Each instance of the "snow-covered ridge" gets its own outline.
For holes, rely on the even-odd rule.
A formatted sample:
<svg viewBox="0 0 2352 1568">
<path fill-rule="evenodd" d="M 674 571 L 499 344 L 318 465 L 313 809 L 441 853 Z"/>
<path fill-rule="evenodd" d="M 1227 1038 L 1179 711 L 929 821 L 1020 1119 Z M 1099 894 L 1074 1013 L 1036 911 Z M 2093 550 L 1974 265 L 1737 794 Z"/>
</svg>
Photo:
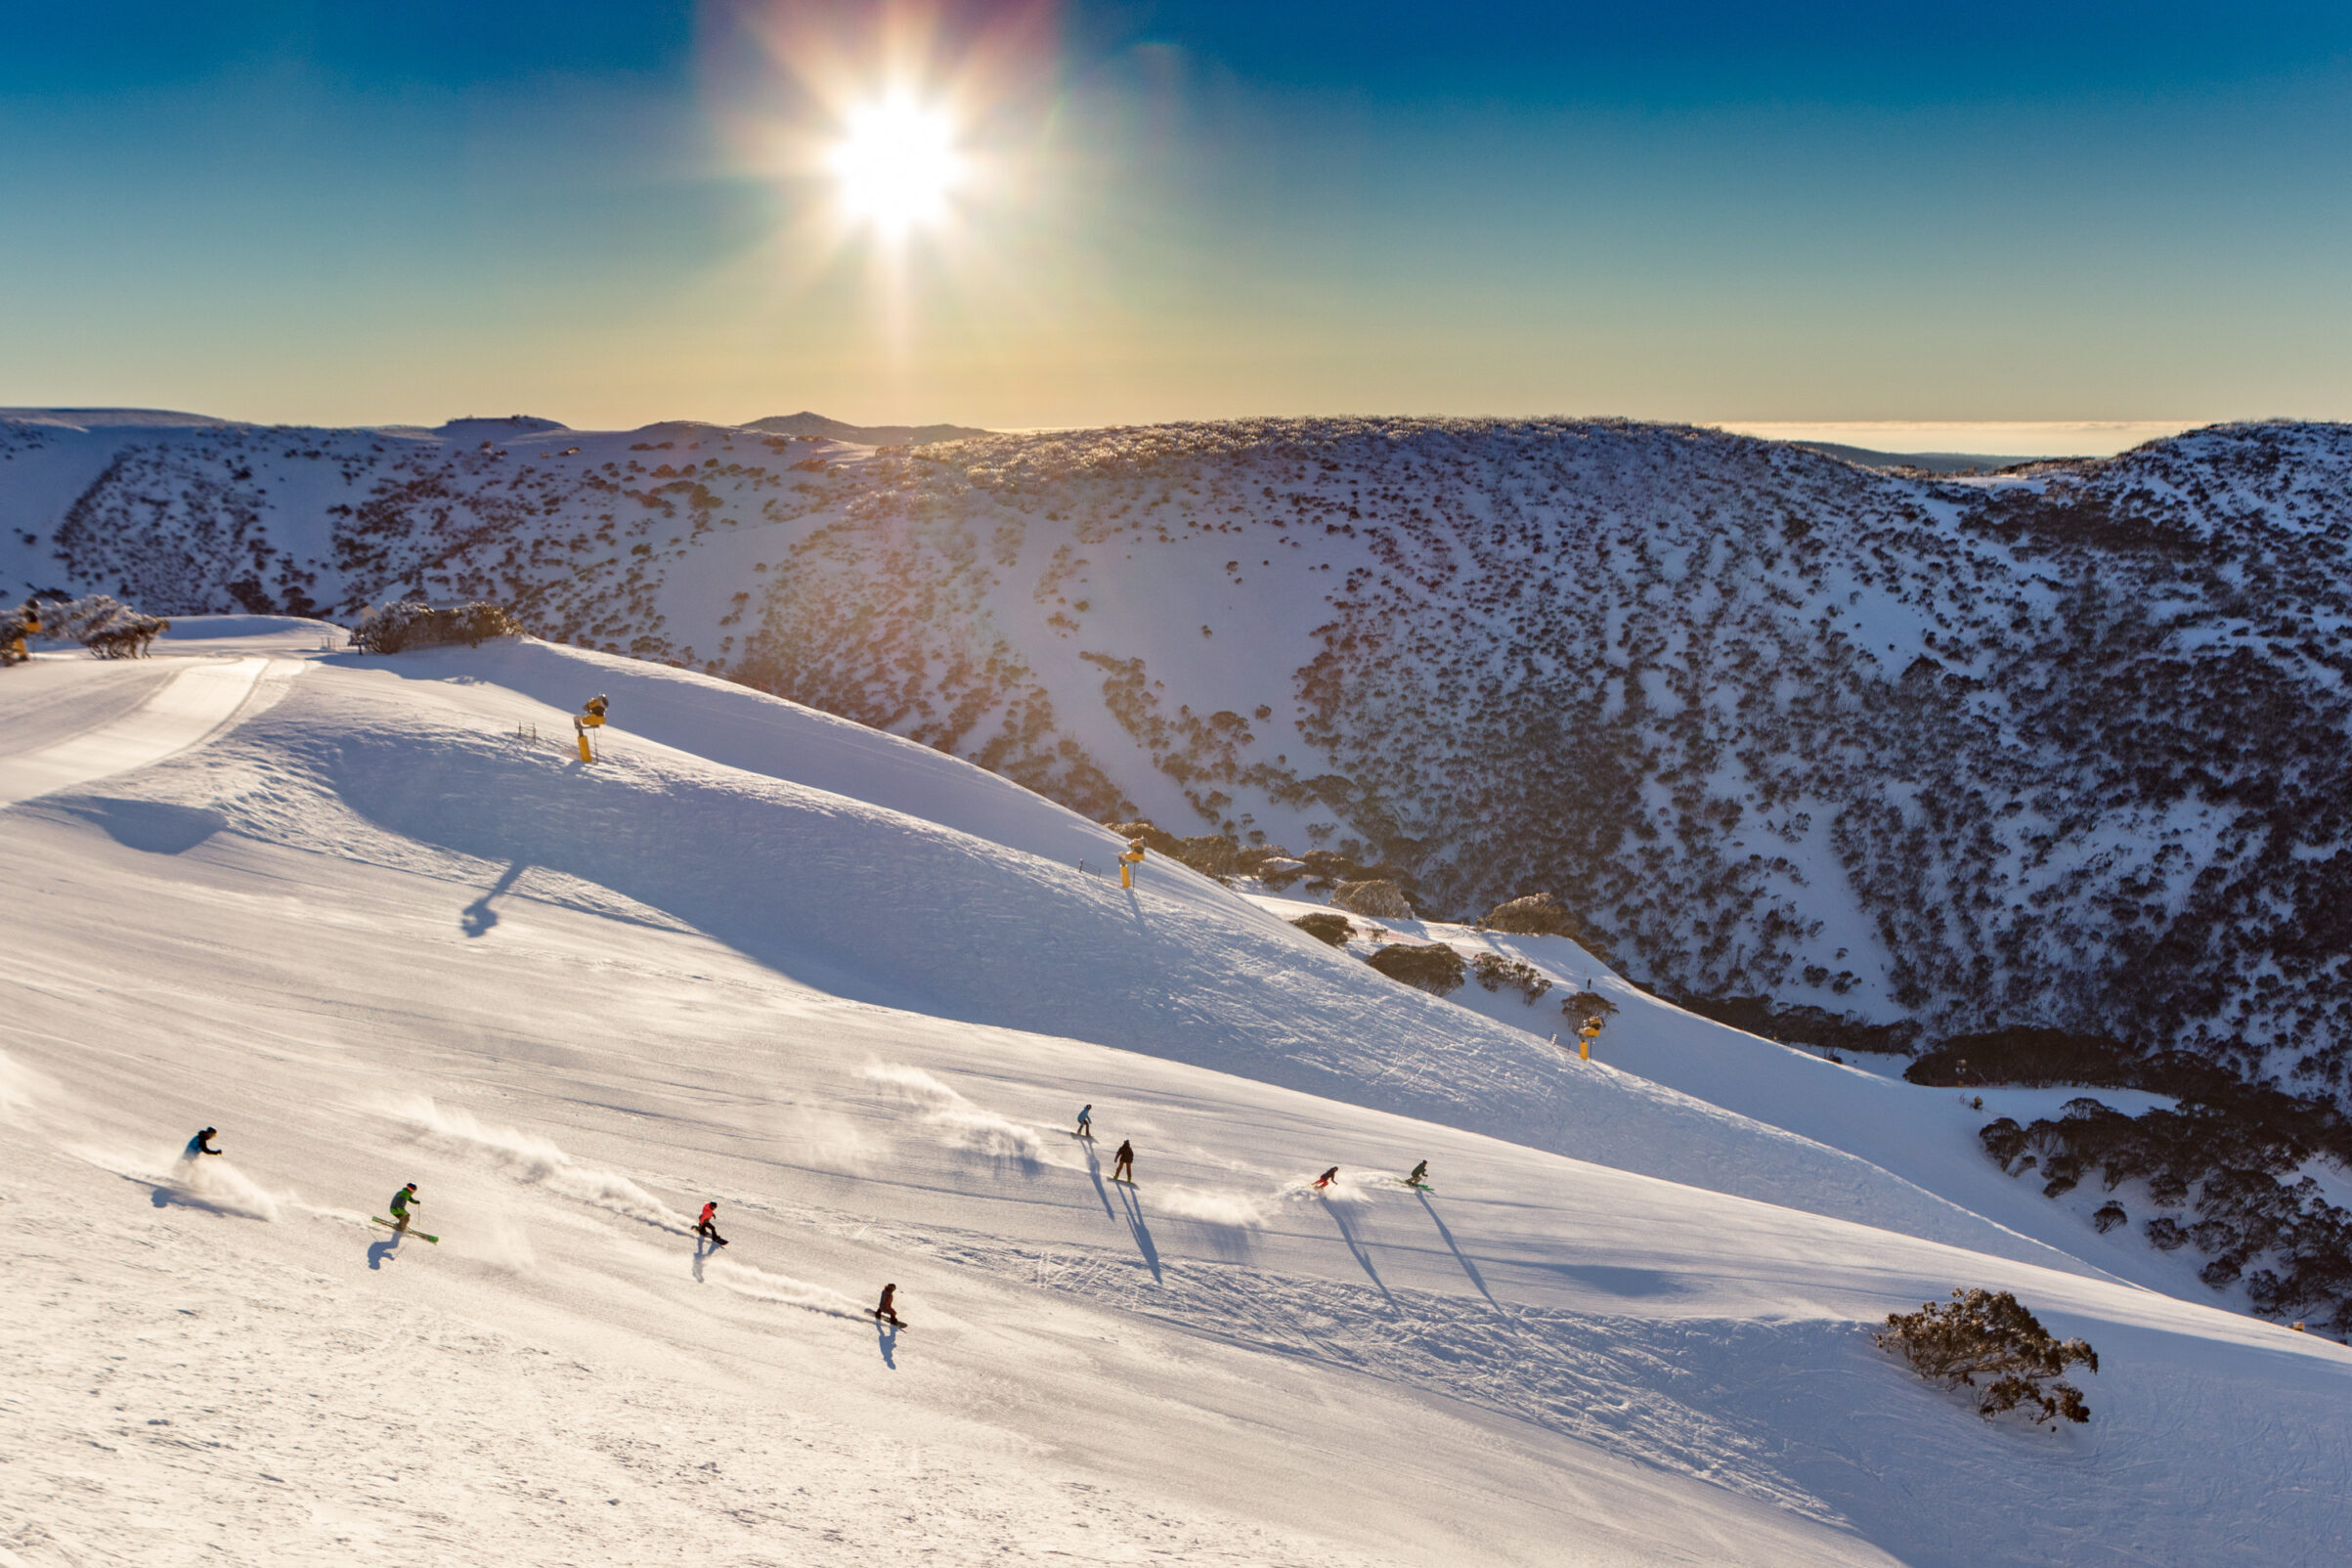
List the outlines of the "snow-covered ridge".
<svg viewBox="0 0 2352 1568">
<path fill-rule="evenodd" d="M 0 1550 L 39 1567 L 211 1551 L 266 1562 L 622 1561 L 998 1562 L 1061 1554 L 1217 1563 L 2073 1563 L 2099 1553 L 2319 1561 L 2346 1529 L 2343 1347 L 2119 1282 L 1869 1161 L 1649 1081 L 1715 1066 L 1766 1111 L 1835 1069 L 1650 1002 L 1601 975 L 1623 1006 L 1589 1067 L 1503 1023 L 1407 992 L 1229 891 L 1150 857 L 1130 897 L 1094 866 L 1104 831 L 957 759 L 704 676 L 537 643 L 373 660 L 333 652 L 318 627 L 255 619 L 185 629 L 140 666 L 47 652 L 0 680 L 0 759 L 79 757 L 77 776 L 0 811 L 0 870 L 14 891 L 0 967 L 0 1336 L 9 1346 Z M 2090 1426 L 2053 1433 L 1989 1422 L 1871 1346 L 1871 1324 L 1963 1284 L 2014 1290 L 2058 1332 L 2098 1346 Z M 268 666 L 214 728 L 187 723 L 182 675 Z M 562 717 L 594 688 L 613 698 L 601 763 L 579 763 Z M 430 1246 L 370 1221 L 402 1182 L 419 1184 Z M 913 1327 L 886 1332 L 864 1311 L 889 1280 Z M 1912 1137 L 1964 1149 L 1966 1126 L 1916 1116 Z M 1107 1180 L 1114 1139 L 1138 1148 L 1137 1186 Z M 190 1130 L 211 1123 L 227 1155 L 180 1159 Z M 686 1234 L 716 1197 L 724 1253 Z M 1895 1116 L 1933 1093 L 1882 1084 Z M 1090 1102 L 1100 1144 L 1069 1136 Z"/>
<path fill-rule="evenodd" d="M 549 636 L 723 673 L 970 758 L 1094 815 L 1340 846 L 1411 865 L 1437 909 L 1468 916 L 1514 893 L 1548 887 L 1611 933 L 1632 970 L 1672 994 L 1763 995 L 1948 1031 L 2025 1022 L 2099 1029 L 2337 1082 L 2349 1040 L 2330 867 L 2344 852 L 2347 544 L 2352 437 L 2338 425 L 2228 425 L 1984 486 L 1878 474 L 1807 450 L 1683 427 L 1603 421 L 1267 420 L 970 438 L 906 454 L 692 423 L 626 433 L 541 431 L 465 443 L 381 432 L 0 428 L 0 490 L 31 520 L 5 565 L 23 582 L 122 591 L 157 610 L 338 607 L 405 592 L 499 596 Z"/>
</svg>

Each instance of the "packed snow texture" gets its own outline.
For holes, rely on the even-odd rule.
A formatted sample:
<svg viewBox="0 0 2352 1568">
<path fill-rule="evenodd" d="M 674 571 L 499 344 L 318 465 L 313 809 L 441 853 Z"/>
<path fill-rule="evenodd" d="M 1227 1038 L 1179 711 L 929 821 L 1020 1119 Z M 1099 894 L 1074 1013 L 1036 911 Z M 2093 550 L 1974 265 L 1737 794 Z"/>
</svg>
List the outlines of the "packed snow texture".
<svg viewBox="0 0 2352 1568">
<path fill-rule="evenodd" d="M 2327 1560 L 2347 1534 L 2344 1347 L 2142 1286 L 1973 1207 L 1946 1096 L 1840 1070 L 1608 986 L 1627 1002 L 1585 1066 L 1521 1026 L 1399 987 L 1233 893 L 1156 860 L 1121 894 L 1101 830 L 958 760 L 704 677 L 534 644 L 370 661 L 324 650 L 317 627 L 258 620 L 166 642 L 133 688 L 117 667 L 48 653 L 0 683 L 0 765 L 81 773 L 0 810 L 12 939 L 0 951 L 0 1549 L 20 1562 L 979 1562 L 1050 1556 L 1245 1563 L 2037 1563 Z M 2102 1354 L 2085 1429 L 1987 1423 L 1871 1346 L 1870 1325 L 1964 1284 L 2005 1288 Z M 570 759 L 561 714 L 596 689 L 615 696 L 603 763 Z M 408 1180 L 438 1246 L 371 1222 Z M 903 1331 L 868 1314 L 883 1283 L 897 1284 Z M 189 1131 L 213 1122 L 224 1155 L 182 1157 Z M 1107 1179 L 1118 1140 L 1138 1149 L 1135 1187 Z M 724 1251 L 687 1234 L 715 1197 Z M 1564 973 L 1586 956 L 1516 938 Z"/>
</svg>

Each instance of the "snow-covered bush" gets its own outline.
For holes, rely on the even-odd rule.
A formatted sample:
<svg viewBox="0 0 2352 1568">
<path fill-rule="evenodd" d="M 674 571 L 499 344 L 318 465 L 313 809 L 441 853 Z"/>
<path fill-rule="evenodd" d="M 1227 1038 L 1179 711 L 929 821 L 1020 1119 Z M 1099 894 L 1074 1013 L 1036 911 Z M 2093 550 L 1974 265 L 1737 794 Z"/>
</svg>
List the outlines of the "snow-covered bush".
<svg viewBox="0 0 2352 1568">
<path fill-rule="evenodd" d="M 1411 919 L 1414 910 L 1395 882 L 1384 880 L 1341 882 L 1332 893 L 1332 906 L 1354 913 L 1376 919 Z"/>
<path fill-rule="evenodd" d="M 354 652 L 389 654 L 411 649 L 462 643 L 472 647 L 491 637 L 523 635 L 524 627 L 505 607 L 481 600 L 447 608 L 436 608 L 421 601 L 401 601 L 367 608 L 351 630 Z"/>
<path fill-rule="evenodd" d="M 1445 944 L 1421 945 L 1392 944 L 1380 947 L 1368 961 L 1373 969 L 1393 980 L 1443 997 L 1461 987 L 1467 969 L 1459 953 Z"/>
<path fill-rule="evenodd" d="M 1507 988 L 1518 989 L 1527 1005 L 1532 1005 L 1550 989 L 1551 981 L 1532 966 L 1522 961 L 1491 953 L 1479 953 L 1472 961 L 1472 971 L 1481 986 L 1489 992 L 1500 992 Z"/>
<path fill-rule="evenodd" d="M 1325 911 L 1317 911 L 1301 916 L 1289 923 L 1328 944 L 1341 946 L 1347 941 L 1352 931 L 1352 924 L 1345 916 Z"/>
<path fill-rule="evenodd" d="M 1889 1314 L 1886 1328 L 1874 1336 L 1879 1347 L 1901 1354 L 1924 1379 L 1979 1390 L 1979 1413 L 1988 1418 L 2024 1405 L 2036 1422 L 2088 1421 L 2089 1414 L 2080 1390 L 2060 1378 L 2069 1365 L 2081 1364 L 2098 1372 L 2098 1355 L 2085 1340 L 2057 1341 L 2012 1293 L 1956 1287 L 1948 1304 L 1926 1303 L 1914 1314 Z"/>
<path fill-rule="evenodd" d="M 107 594 L 93 594 L 75 600 L 39 606 L 40 635 L 78 642 L 101 658 L 144 657 L 156 636 L 169 628 L 169 621 L 144 614 Z"/>
</svg>

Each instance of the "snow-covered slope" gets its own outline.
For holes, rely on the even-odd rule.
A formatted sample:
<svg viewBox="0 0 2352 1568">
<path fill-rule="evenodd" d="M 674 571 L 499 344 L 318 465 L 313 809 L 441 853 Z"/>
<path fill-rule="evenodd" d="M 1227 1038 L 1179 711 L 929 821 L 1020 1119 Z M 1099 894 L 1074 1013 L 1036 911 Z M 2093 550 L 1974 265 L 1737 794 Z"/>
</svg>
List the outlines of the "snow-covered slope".
<svg viewBox="0 0 2352 1568">
<path fill-rule="evenodd" d="M 318 630 L 245 623 L 135 670 L 47 656 L 0 683 L 0 769 L 68 781 L 0 811 L 0 862 L 15 893 L 0 967 L 0 1326 L 14 1374 L 0 1389 L 0 1547 L 23 1561 L 857 1561 L 1172 1557 L 1208 1562 L 2008 1562 L 2321 1560 L 2346 1533 L 2343 1348 L 2124 1284 L 1926 1194 L 1897 1174 L 1615 1069 L 1562 1062 L 1526 1032 L 1402 990 L 1214 885 L 1152 860 L 1131 899 L 1093 870 L 1100 831 L 957 761 L 714 682 L 533 644 L 370 662 L 320 650 Z M 1866 1324 L 1959 1285 L 2000 1285 L 2102 1353 L 2090 1427 L 2055 1433 L 1985 1423 L 1869 1346 Z M 564 762 L 561 713 L 594 684 L 616 698 L 605 763 Z M 1131 1190 L 1066 1128 L 1079 1103 L 1141 1154 Z M 366 1216 L 412 1179 L 439 1245 L 394 1240 Z M 698 1257 L 688 1216 L 709 1196 L 733 1245 Z M 911 1328 L 881 1334 L 861 1311 L 896 1281 Z M 179 1143 L 217 1122 L 228 1157 L 178 1170 Z M 1415 1195 L 1387 1176 L 1423 1157 L 1436 1191 Z M 188 683 L 234 677 L 260 661 L 234 704 Z"/>
<path fill-rule="evenodd" d="M 970 758 L 1087 813 L 1342 849 L 1409 871 L 1436 910 L 1468 916 L 1516 892 L 1549 887 L 1611 934 L 1632 970 L 1673 995 L 1761 995 L 1945 1033 L 2021 1023 L 2090 1028 L 2334 1084 L 2352 1045 L 2340 903 L 2352 573 L 2345 556 L 2352 439 L 2341 425 L 2258 424 L 2199 431 L 2108 460 L 1953 482 L 1873 472 L 1811 451 L 1688 428 L 1603 421 L 1297 420 L 977 438 L 902 451 L 687 422 L 590 434 L 533 420 L 458 421 L 435 431 L 258 429 L 183 416 L 18 413 L 0 420 L 0 575 L 29 585 L 119 592 L 159 612 L 347 608 L 406 592 L 499 596 L 546 636 L 723 673 Z"/>
</svg>

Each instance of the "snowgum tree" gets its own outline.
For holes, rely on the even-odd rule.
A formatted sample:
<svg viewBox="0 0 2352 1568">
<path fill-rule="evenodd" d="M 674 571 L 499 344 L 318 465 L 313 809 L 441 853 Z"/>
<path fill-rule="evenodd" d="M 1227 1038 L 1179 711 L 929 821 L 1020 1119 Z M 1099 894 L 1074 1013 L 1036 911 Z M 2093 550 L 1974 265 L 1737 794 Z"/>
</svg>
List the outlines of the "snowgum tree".
<svg viewBox="0 0 2352 1568">
<path fill-rule="evenodd" d="M 1988 1419 L 2025 1405 L 2038 1423 L 2064 1419 L 2083 1423 L 2090 1417 L 2080 1390 L 2060 1378 L 2068 1366 L 2079 1363 L 2098 1372 L 2098 1355 L 2083 1339 L 2057 1341 L 2012 1293 L 1956 1287 L 1948 1304 L 1924 1303 L 1917 1313 L 1889 1315 L 1886 1328 L 1874 1336 L 1878 1347 L 1901 1354 L 1922 1377 L 1954 1388 L 1965 1385 L 1980 1392 L 1979 1413 Z"/>
</svg>

